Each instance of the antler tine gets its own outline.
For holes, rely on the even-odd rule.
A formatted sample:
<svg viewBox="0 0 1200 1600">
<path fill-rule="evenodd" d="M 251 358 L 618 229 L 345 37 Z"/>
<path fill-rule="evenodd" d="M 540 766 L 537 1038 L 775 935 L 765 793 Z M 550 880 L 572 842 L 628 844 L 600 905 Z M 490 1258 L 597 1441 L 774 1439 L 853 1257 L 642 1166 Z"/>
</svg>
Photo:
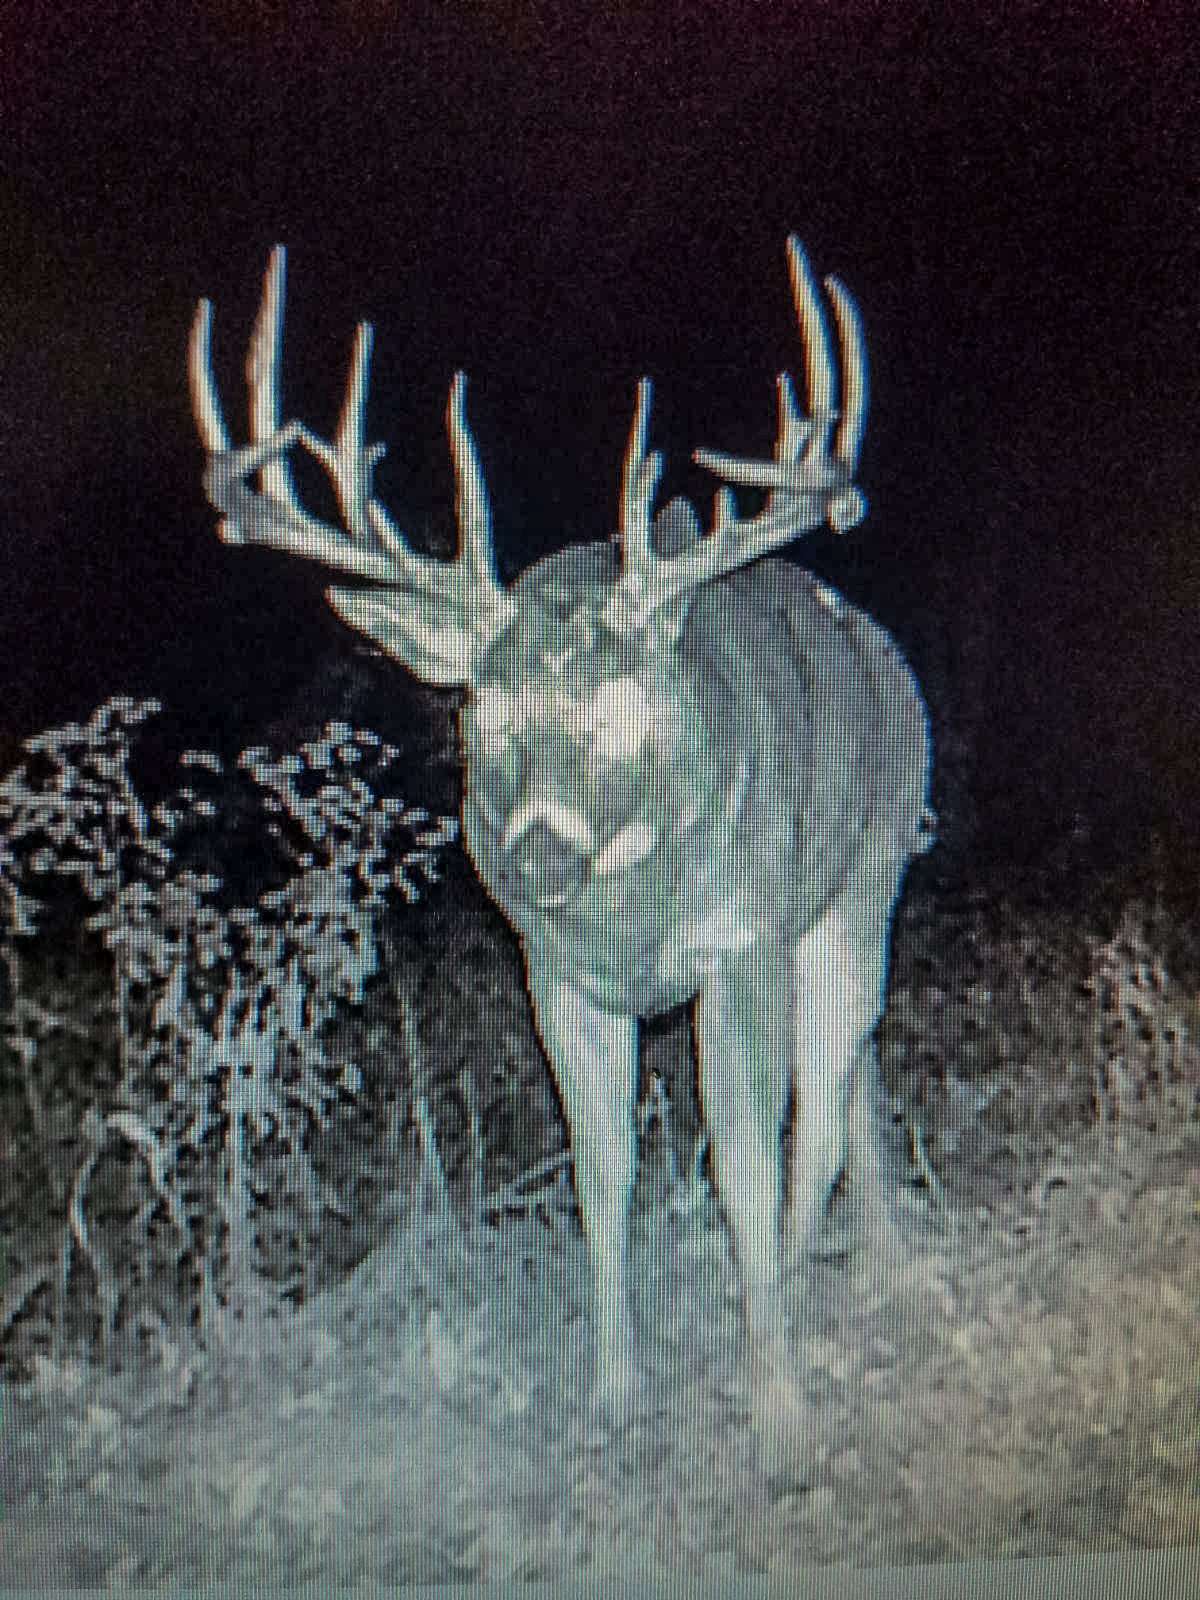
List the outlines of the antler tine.
<svg viewBox="0 0 1200 1600">
<path fill-rule="evenodd" d="M 386 446 L 365 443 L 365 415 L 373 330 L 365 321 L 357 326 L 344 399 L 333 441 L 325 441 L 297 420 L 280 426 L 279 397 L 286 254 L 282 245 L 272 250 L 247 358 L 251 443 L 232 449 L 217 393 L 211 358 L 212 305 L 202 299 L 193 323 L 189 347 L 189 375 L 194 414 L 209 458 L 204 481 L 211 501 L 223 515 L 219 531 L 225 542 L 261 544 L 298 554 L 376 582 L 445 596 L 469 590 L 476 607 L 501 610 L 512 600 L 498 583 L 491 546 L 490 507 L 477 448 L 465 417 L 463 374 L 455 374 L 446 419 L 458 488 L 459 561 L 445 562 L 416 553 L 372 491 L 371 478 Z M 287 453 L 299 441 L 330 474 L 346 529 L 329 525 L 305 510 L 298 500 Z M 259 489 L 248 485 L 257 474 Z"/>
<path fill-rule="evenodd" d="M 211 358 L 212 301 L 203 297 L 198 303 L 189 336 L 188 375 L 193 414 L 206 452 L 212 456 L 228 451 L 231 445 L 213 378 Z"/>
<path fill-rule="evenodd" d="M 251 443 L 268 445 L 279 431 L 279 383 L 281 360 L 283 311 L 286 282 L 286 249 L 277 245 L 271 253 L 264 279 L 264 289 L 247 352 L 245 373 L 250 400 Z M 268 499 L 278 501 L 294 515 L 301 513 L 286 452 L 270 456 L 264 463 L 260 479 L 262 490 Z"/>
<path fill-rule="evenodd" d="M 496 589 L 500 588 L 495 563 L 490 503 L 477 445 L 466 419 L 465 398 L 467 379 L 465 372 L 459 370 L 454 374 L 447 404 L 447 426 L 456 481 L 456 518 L 459 536 L 458 556 L 476 576 Z"/>
<path fill-rule="evenodd" d="M 651 539 L 652 509 L 662 471 L 663 459 L 660 451 L 647 452 L 649 421 L 652 398 L 652 382 L 644 377 L 637 385 L 635 408 L 623 469 L 619 538 L 623 553 L 624 568 L 632 577 L 642 575 L 652 558 Z"/>
<path fill-rule="evenodd" d="M 835 376 L 826 320 L 808 258 L 798 238 L 790 234 L 786 245 L 794 305 L 800 327 L 805 363 L 808 412 L 813 434 L 830 423 L 835 414 L 834 402 Z"/>
<path fill-rule="evenodd" d="M 842 401 L 840 422 L 835 443 L 836 456 L 852 474 L 856 468 L 866 421 L 869 385 L 863 328 L 857 305 L 838 277 L 830 275 L 823 281 L 833 307 L 839 332 L 842 368 Z"/>
</svg>

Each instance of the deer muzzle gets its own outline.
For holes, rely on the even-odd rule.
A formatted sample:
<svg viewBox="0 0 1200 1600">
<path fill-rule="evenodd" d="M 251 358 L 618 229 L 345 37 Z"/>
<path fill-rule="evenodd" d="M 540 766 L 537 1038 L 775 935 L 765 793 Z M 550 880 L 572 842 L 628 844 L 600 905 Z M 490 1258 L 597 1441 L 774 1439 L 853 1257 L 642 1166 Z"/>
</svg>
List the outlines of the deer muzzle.
<svg viewBox="0 0 1200 1600">
<path fill-rule="evenodd" d="M 597 843 L 591 824 L 577 810 L 549 797 L 525 803 L 510 819 L 502 834 L 501 845 L 508 873 L 518 878 L 524 890 L 539 906 L 550 907 L 564 903 L 580 890 L 588 875 Z"/>
</svg>

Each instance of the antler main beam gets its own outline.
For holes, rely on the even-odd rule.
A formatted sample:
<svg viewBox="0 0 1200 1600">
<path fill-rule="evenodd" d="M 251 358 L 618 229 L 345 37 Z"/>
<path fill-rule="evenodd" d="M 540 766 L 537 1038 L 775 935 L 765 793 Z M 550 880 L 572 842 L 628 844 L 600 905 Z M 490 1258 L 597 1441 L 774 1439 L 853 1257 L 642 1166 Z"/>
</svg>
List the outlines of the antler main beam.
<svg viewBox="0 0 1200 1600">
<path fill-rule="evenodd" d="M 229 544 L 260 544 L 313 559 L 371 581 L 460 600 L 466 597 L 478 609 L 504 612 L 513 603 L 497 579 L 492 545 L 490 507 L 478 450 L 465 416 L 465 373 L 456 372 L 450 389 L 446 421 L 456 478 L 459 548 L 457 561 L 445 562 L 417 554 L 372 492 L 371 478 L 386 446 L 365 444 L 364 425 L 373 328 L 365 322 L 357 326 L 346 393 L 333 441 L 323 440 L 297 420 L 281 426 L 279 400 L 286 250 L 278 245 L 271 254 L 246 364 L 250 403 L 251 443 L 234 449 L 221 411 L 211 360 L 212 304 L 206 299 L 199 301 L 189 343 L 189 377 L 194 415 L 208 455 L 204 486 L 222 518 L 218 533 Z M 335 488 L 345 528 L 329 525 L 305 510 L 297 498 L 288 456 L 298 442 L 325 468 Z"/>
<path fill-rule="evenodd" d="M 868 391 L 865 343 L 856 303 L 836 277 L 824 279 L 837 326 L 842 372 L 842 406 L 836 407 L 837 378 L 824 312 L 808 259 L 798 239 L 790 235 L 787 245 L 793 300 L 804 346 L 808 412 L 800 413 L 789 374 L 778 376 L 778 433 L 772 460 L 760 461 L 705 449 L 696 450 L 692 459 L 728 482 L 715 495 L 712 531 L 681 554 L 663 559 L 652 548 L 651 515 L 662 467 L 661 452 L 647 450 L 651 386 L 648 379 L 640 381 L 624 468 L 620 522 L 622 572 L 609 606 L 609 621 L 618 627 L 634 627 L 667 602 L 827 522 L 840 534 L 857 524 L 865 514 L 866 500 L 853 481 L 865 425 Z M 731 484 L 768 489 L 767 505 L 755 517 L 740 518 Z"/>
</svg>

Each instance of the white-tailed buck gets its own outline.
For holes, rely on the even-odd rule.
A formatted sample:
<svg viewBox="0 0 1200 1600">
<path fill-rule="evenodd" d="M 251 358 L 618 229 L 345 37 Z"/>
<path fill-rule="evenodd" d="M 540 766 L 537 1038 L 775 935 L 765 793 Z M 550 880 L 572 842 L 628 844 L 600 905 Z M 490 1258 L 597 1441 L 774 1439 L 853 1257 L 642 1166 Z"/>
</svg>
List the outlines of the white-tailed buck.
<svg viewBox="0 0 1200 1600">
<path fill-rule="evenodd" d="M 807 370 L 807 413 L 800 413 L 787 375 L 778 378 L 778 436 L 769 462 L 698 450 L 694 459 L 729 483 L 767 491 L 761 511 L 742 517 L 731 487 L 718 490 L 710 532 L 682 498 L 653 515 L 662 458 L 647 448 L 651 383 L 639 383 L 614 539 L 547 556 L 506 589 L 496 577 L 489 500 L 459 372 L 449 388 L 448 429 L 457 482 L 458 559 L 447 563 L 416 553 L 372 492 L 372 472 L 384 449 L 363 439 L 371 327 L 358 326 L 343 411 L 332 443 L 280 417 L 278 397 L 285 251 L 273 251 L 248 359 L 252 442 L 232 448 L 211 375 L 211 304 L 201 301 L 191 337 L 190 372 L 195 414 L 208 455 L 205 482 L 225 542 L 272 545 L 351 573 L 366 586 L 328 590 L 336 613 L 423 680 L 467 689 L 462 719 L 464 837 L 481 878 L 520 936 L 535 1019 L 569 1118 L 577 1195 L 594 1272 L 597 1400 L 620 1415 L 631 1395 L 635 1369 L 626 1266 L 627 1213 L 634 1176 L 638 1019 L 693 998 L 700 1085 L 718 1184 L 744 1282 L 752 1379 L 761 1417 L 792 1396 L 780 1286 L 784 1119 L 794 1102 L 790 1235 L 801 1253 L 813 1238 L 842 1167 L 869 1218 L 883 1221 L 892 1199 L 880 1172 L 873 1031 L 882 1010 L 891 915 L 909 857 L 927 846 L 928 727 L 920 693 L 890 639 L 876 624 L 802 569 L 764 556 L 827 522 L 841 532 L 861 520 L 866 503 L 853 481 L 866 413 L 866 361 L 857 308 L 839 281 L 827 278 L 842 360 L 840 407 L 826 317 L 804 253 L 794 237 L 786 248 Z M 333 480 L 345 528 L 321 522 L 298 504 L 287 457 L 295 444 L 308 449 Z"/>
</svg>

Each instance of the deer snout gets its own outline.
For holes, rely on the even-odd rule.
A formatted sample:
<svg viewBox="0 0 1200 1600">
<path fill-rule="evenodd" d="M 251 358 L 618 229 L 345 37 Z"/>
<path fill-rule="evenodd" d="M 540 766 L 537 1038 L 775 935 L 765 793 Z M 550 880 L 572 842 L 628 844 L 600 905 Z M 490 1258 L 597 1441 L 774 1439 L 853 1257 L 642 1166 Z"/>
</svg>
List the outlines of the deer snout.
<svg viewBox="0 0 1200 1600">
<path fill-rule="evenodd" d="M 577 891 L 587 876 L 591 856 L 596 846 L 595 836 L 589 823 L 578 811 L 550 797 L 528 802 L 515 813 L 503 831 L 501 846 L 510 869 L 520 878 L 526 890 L 539 905 L 546 906 L 561 904 Z"/>
</svg>

